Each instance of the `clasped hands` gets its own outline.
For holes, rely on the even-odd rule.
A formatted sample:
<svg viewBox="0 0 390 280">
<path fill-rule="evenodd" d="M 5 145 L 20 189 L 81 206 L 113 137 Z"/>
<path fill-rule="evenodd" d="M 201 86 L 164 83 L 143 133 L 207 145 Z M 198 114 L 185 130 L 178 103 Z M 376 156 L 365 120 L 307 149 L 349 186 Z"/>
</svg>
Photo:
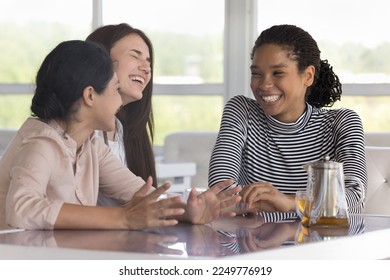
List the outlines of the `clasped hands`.
<svg viewBox="0 0 390 280">
<path fill-rule="evenodd" d="M 269 182 L 257 182 L 248 185 L 243 188 L 240 193 L 241 198 L 242 198 L 237 208 L 237 212 L 256 213 L 260 211 L 271 212 L 286 212 L 295 211 L 295 201 L 293 195 L 286 195 L 281 192 Z"/>
</svg>

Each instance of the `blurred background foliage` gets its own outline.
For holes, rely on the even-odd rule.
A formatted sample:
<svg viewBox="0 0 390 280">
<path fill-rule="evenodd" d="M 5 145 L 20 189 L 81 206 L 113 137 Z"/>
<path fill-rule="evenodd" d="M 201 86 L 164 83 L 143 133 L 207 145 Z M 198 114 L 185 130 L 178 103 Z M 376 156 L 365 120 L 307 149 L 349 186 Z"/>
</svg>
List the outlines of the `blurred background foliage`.
<svg viewBox="0 0 390 280">
<path fill-rule="evenodd" d="M 212 83 L 223 83 L 223 38 L 210 35 L 174 34 L 166 32 L 148 34 L 154 44 L 155 60 L 155 81 L 163 81 L 165 77 L 199 77 L 199 82 Z M 0 24 L 1 35 L 0 46 L 0 83 L 34 83 L 35 74 L 40 64 L 48 52 L 56 46 L 64 38 L 71 38 L 84 40 L 90 30 L 71 29 L 60 24 L 48 25 L 43 22 L 37 22 L 28 27 L 30 31 L 25 37 L 18 34 L 25 34 L 23 25 L 10 27 L 5 24 Z M 178 130 L 218 130 L 223 107 L 223 93 L 218 96 L 208 96 L 194 95 L 173 96 L 167 95 L 154 95 L 153 102 L 156 128 L 155 145 L 162 145 L 165 135 L 170 132 Z M 324 41 L 319 41 L 323 60 L 332 57 L 329 61 L 338 75 L 347 71 L 342 65 L 354 64 L 357 72 L 370 74 L 383 73 L 390 75 L 390 43 L 384 43 L 373 48 L 369 48 L 355 43 L 347 43 L 340 45 Z M 390 131 L 390 119 L 388 115 L 390 96 L 343 96 L 341 102 L 336 103 L 334 107 L 347 107 L 357 111 L 362 118 L 366 131 Z M 0 127 L 19 127 L 30 114 L 31 91 L 24 94 L 0 94 Z M 241 71 L 249 71 L 249 53 L 248 55 L 248 68 Z"/>
</svg>

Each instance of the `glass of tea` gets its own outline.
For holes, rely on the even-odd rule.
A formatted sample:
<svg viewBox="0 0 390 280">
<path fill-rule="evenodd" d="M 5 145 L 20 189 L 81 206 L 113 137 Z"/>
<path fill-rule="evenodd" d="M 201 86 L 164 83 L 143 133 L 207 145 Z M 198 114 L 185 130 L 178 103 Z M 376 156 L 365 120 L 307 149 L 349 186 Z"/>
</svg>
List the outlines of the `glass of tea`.
<svg viewBox="0 0 390 280">
<path fill-rule="evenodd" d="M 298 190 L 295 196 L 296 212 L 298 216 L 301 220 L 302 221 L 302 225 L 308 227 L 311 215 L 312 199 L 311 200 L 307 194 L 306 190 Z"/>
</svg>

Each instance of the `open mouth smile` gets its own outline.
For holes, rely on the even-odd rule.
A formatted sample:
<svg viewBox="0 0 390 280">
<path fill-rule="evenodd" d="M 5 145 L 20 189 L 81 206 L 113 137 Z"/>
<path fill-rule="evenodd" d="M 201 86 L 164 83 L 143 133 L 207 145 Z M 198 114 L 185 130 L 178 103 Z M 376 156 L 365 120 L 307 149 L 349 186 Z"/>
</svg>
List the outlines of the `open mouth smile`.
<svg viewBox="0 0 390 280">
<path fill-rule="evenodd" d="M 269 103 L 275 102 L 281 98 L 281 95 L 273 95 L 269 96 L 263 96 L 261 97 L 264 102 Z"/>
<path fill-rule="evenodd" d="M 145 79 L 143 77 L 137 76 L 130 76 L 130 80 L 133 81 L 135 81 L 141 83 L 142 85 L 145 84 Z"/>
</svg>

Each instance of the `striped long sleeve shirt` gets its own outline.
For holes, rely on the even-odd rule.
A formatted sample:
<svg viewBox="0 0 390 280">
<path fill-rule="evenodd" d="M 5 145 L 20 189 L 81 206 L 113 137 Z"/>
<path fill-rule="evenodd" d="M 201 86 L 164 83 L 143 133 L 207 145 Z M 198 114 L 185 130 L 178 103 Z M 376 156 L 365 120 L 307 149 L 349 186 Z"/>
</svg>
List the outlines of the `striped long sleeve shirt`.
<svg viewBox="0 0 390 280">
<path fill-rule="evenodd" d="M 360 213 L 364 206 L 363 200 L 367 186 L 367 171 L 364 144 L 364 133 L 361 120 L 357 113 L 345 108 L 332 110 L 321 108 L 316 108 L 307 104 L 305 113 L 294 123 L 283 123 L 265 114 L 258 103 L 253 99 L 240 95 L 229 100 L 225 106 L 217 139 L 210 159 L 209 174 L 209 187 L 228 178 L 234 178 L 242 187 L 255 182 L 266 181 L 272 183 L 280 192 L 287 194 L 294 194 L 298 190 L 306 188 L 308 175 L 303 166 L 310 162 L 321 160 L 325 156 L 329 156 L 330 160 L 343 163 L 344 175 L 350 180 L 345 180 L 347 204 L 351 213 Z"/>
</svg>

